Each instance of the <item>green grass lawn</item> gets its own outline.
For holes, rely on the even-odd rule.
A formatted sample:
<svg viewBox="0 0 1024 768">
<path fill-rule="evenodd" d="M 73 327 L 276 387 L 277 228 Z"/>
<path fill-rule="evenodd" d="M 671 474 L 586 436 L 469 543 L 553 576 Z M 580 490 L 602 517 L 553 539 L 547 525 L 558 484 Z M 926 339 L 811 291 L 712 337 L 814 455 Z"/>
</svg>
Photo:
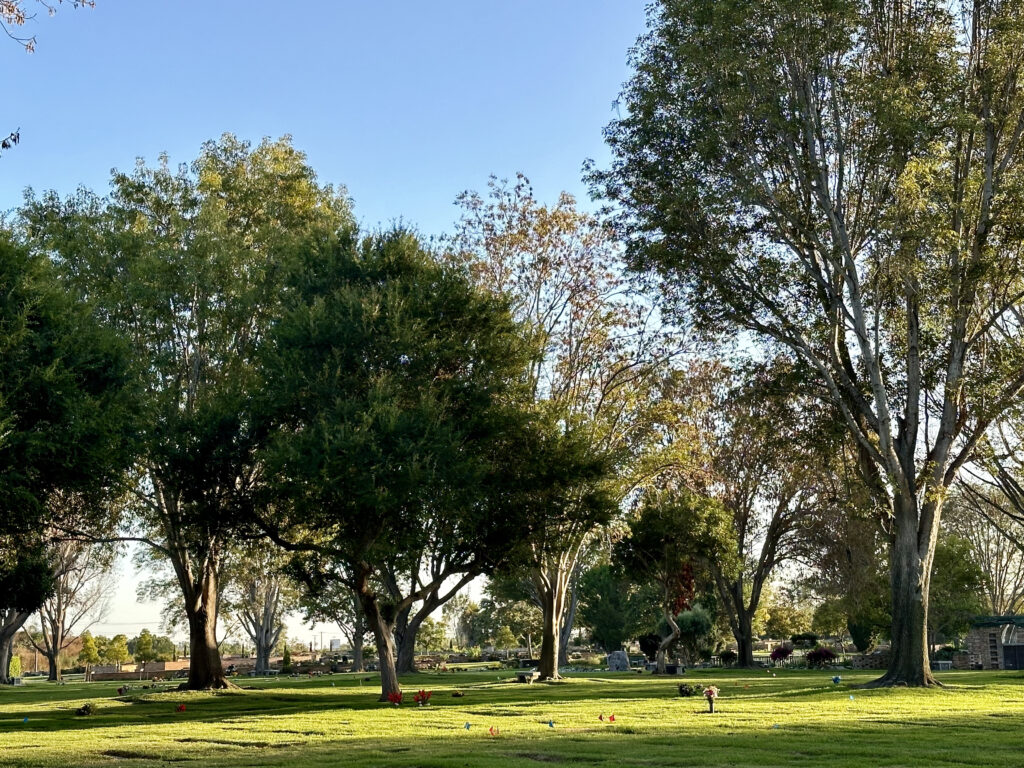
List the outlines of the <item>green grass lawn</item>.
<svg viewBox="0 0 1024 768">
<path fill-rule="evenodd" d="M 841 685 L 831 683 L 831 672 L 785 672 L 693 671 L 678 680 L 634 675 L 578 675 L 563 683 L 524 685 L 506 681 L 510 672 L 497 673 L 421 674 L 403 679 L 407 703 L 399 708 L 379 703 L 376 676 L 338 675 L 319 678 L 244 681 L 257 690 L 205 693 L 154 692 L 137 687 L 118 698 L 115 683 L 76 683 L 59 686 L 40 681 L 0 691 L 0 766 L 148 766 L 172 762 L 194 762 L 203 766 L 522 766 L 564 763 L 616 766 L 1024 766 L 1024 674 L 957 672 L 942 674 L 945 690 L 860 690 L 852 686 L 870 680 L 872 674 L 843 672 Z M 683 680 L 718 685 L 722 692 L 714 714 L 708 714 L 704 699 L 677 697 L 676 683 Z M 434 692 L 430 707 L 416 708 L 411 695 L 421 686 Z M 75 709 L 90 701 L 97 712 L 89 717 L 75 716 Z"/>
</svg>

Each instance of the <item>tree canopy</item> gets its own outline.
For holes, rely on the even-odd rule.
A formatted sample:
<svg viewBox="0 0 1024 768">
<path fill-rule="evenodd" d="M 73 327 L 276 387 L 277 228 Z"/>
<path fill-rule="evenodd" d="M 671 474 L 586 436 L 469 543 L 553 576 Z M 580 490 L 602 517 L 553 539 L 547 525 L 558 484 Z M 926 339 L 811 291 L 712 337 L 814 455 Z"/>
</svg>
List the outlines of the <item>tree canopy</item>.
<svg viewBox="0 0 1024 768">
<path fill-rule="evenodd" d="M 990 426 L 1015 401 L 1024 386 L 1024 351 L 1018 319 L 1024 304 L 1024 247 L 1020 233 L 1024 178 L 1024 90 L 1020 86 L 1023 7 L 1017 0 L 842 1 L 838 3 L 668 0 L 650 6 L 650 27 L 633 52 L 634 76 L 621 95 L 626 114 L 606 131 L 615 158 L 611 168 L 590 177 L 601 191 L 621 206 L 618 221 L 634 267 L 660 275 L 667 295 L 705 332 L 737 331 L 786 350 L 808 368 L 815 387 L 838 408 L 860 453 L 861 474 L 874 499 L 892 551 L 893 654 L 882 684 L 930 685 L 925 619 L 932 562 L 945 493 Z"/>
</svg>

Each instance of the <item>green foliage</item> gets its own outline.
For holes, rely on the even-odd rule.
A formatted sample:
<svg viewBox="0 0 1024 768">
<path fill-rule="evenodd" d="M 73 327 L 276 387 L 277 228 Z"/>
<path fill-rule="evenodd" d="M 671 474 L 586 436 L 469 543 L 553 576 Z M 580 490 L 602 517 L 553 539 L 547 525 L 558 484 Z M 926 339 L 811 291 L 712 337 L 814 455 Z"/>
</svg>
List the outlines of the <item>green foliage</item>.
<svg viewBox="0 0 1024 768">
<path fill-rule="evenodd" d="M 688 606 L 695 592 L 695 567 L 708 560 L 717 559 L 727 573 L 735 567 L 731 517 L 720 502 L 684 491 L 648 493 L 641 506 L 639 517 L 630 523 L 630 534 L 615 546 L 614 560 L 633 578 L 651 580 L 659 586 L 661 607 L 675 615 Z"/>
<path fill-rule="evenodd" d="M 9 665 L 8 676 L 12 678 L 21 676 L 22 672 L 22 665 L 20 656 L 16 653 L 11 656 Z"/>
<path fill-rule="evenodd" d="M 947 492 L 990 428 L 1018 403 L 1024 362 L 1024 250 L 1020 246 L 1024 217 L 1024 146 L 1021 137 L 1023 12 L 1019 1 L 898 3 L 845 0 L 830 2 L 731 0 L 663 0 L 649 5 L 649 29 L 632 52 L 633 76 L 622 93 L 622 115 L 605 132 L 614 157 L 609 170 L 591 174 L 592 183 L 614 204 L 632 267 L 660 279 L 671 314 L 708 336 L 784 350 L 806 368 L 806 383 L 841 411 L 847 434 L 857 450 L 860 477 L 887 529 L 892 558 L 894 653 L 888 683 L 927 684 L 929 675 L 916 644 L 925 643 L 928 576 Z"/>
<path fill-rule="evenodd" d="M 93 308 L 62 280 L 47 258 L 13 243 L 9 233 L 0 230 L 0 387 L 0 467 L 0 536 L 25 536 L 39 529 L 42 520 L 83 528 L 104 516 L 99 499 L 114 484 L 131 459 L 135 397 L 128 384 L 129 351 L 123 341 L 97 320 Z M 52 507 L 48 503 L 55 491 L 89 502 Z M 0 538 L 0 566 L 5 555 L 5 541 Z"/>
<path fill-rule="evenodd" d="M 690 608 L 680 613 L 676 619 L 679 629 L 679 637 L 677 642 L 686 660 L 692 664 L 708 655 L 706 651 L 714 631 L 714 615 L 700 604 L 695 604 Z"/>
<path fill-rule="evenodd" d="M 135 644 L 134 657 L 136 661 L 143 664 L 155 660 L 157 655 L 154 649 L 154 637 L 148 629 L 144 629 L 136 639 Z"/>
<path fill-rule="evenodd" d="M 497 650 L 507 650 L 517 645 L 517 639 L 508 625 L 502 625 L 492 639 L 492 643 Z"/>
<path fill-rule="evenodd" d="M 433 652 L 445 650 L 448 643 L 444 624 L 435 620 L 428 616 L 420 626 L 416 636 L 417 645 L 422 652 Z"/>
<path fill-rule="evenodd" d="M 102 657 L 102 661 L 108 664 L 121 664 L 129 661 L 133 658 L 131 652 L 129 651 L 127 637 L 123 634 L 117 634 L 108 642 L 103 650 Z"/>
<path fill-rule="evenodd" d="M 985 574 L 975 560 L 970 542 L 954 535 L 945 535 L 940 540 L 936 548 L 932 574 L 929 628 L 946 641 L 959 639 L 966 634 L 974 617 L 985 614 L 987 607 L 985 596 Z"/>
<path fill-rule="evenodd" d="M 0 559 L 0 609 L 10 608 L 23 613 L 30 613 L 38 609 L 47 598 L 52 594 L 55 587 L 55 581 L 46 551 L 42 546 L 29 547 L 19 543 L 9 552 L 0 549 L 0 555 L 6 555 Z"/>
<path fill-rule="evenodd" d="M 832 598 L 824 600 L 815 608 L 812 616 L 811 627 L 812 631 L 821 637 L 840 637 L 846 634 L 847 630 L 846 623 L 846 613 L 840 600 Z"/>
<path fill-rule="evenodd" d="M 784 595 L 778 595 L 766 607 L 768 618 L 765 624 L 765 633 L 770 637 L 778 639 L 804 634 L 810 628 L 811 620 L 811 614 L 809 610 L 795 603 Z"/>
<path fill-rule="evenodd" d="M 82 646 L 77 658 L 79 664 L 88 667 L 98 664 L 100 661 L 100 655 L 98 651 L 96 641 L 90 632 L 86 631 L 81 635 Z"/>
<path fill-rule="evenodd" d="M 410 570 L 429 546 L 444 553 L 450 570 L 483 571 L 513 557 L 526 542 L 524 530 L 542 538 L 555 488 L 608 515 L 599 491 L 580 493 L 579 475 L 603 476 L 604 462 L 585 455 L 576 460 L 563 447 L 576 445 L 562 423 L 532 415 L 523 375 L 535 352 L 501 299 L 475 289 L 460 271 L 439 265 L 409 232 L 394 231 L 360 240 L 353 230 L 300 248 L 288 277 L 284 314 L 271 330 L 264 354 L 261 414 L 273 436 L 264 458 L 279 499 L 269 523 L 283 536 L 336 560 L 352 588 L 366 588 L 369 577 Z"/>
<path fill-rule="evenodd" d="M 282 674 L 290 674 L 292 670 L 291 659 L 291 653 L 290 648 L 286 643 L 283 652 L 280 670 Z"/>
<path fill-rule="evenodd" d="M 527 637 L 538 641 L 542 630 L 542 617 L 539 607 L 528 597 L 519 580 L 492 574 L 485 589 L 485 595 L 480 604 L 480 622 L 487 635 L 493 637 L 504 627 L 508 627 L 516 638 L 515 644 L 527 645 Z"/>
<path fill-rule="evenodd" d="M 878 626 L 863 617 L 852 616 L 848 618 L 847 628 L 853 642 L 858 651 L 862 653 L 869 653 L 875 649 L 880 634 Z"/>
<path fill-rule="evenodd" d="M 286 256 L 302 239 L 349 224 L 351 218 L 345 197 L 322 185 L 289 140 L 265 141 L 254 147 L 227 134 L 217 142 L 206 142 L 196 162 L 174 169 L 164 155 L 155 168 L 140 161 L 132 173 L 114 172 L 108 199 L 83 189 L 66 201 L 52 193 L 28 200 L 22 214 L 31 243 L 53 255 L 74 291 L 97 302 L 108 322 L 129 339 L 136 361 L 132 372 L 141 397 L 136 409 L 146 425 L 137 457 L 138 472 L 132 508 L 138 527 L 173 564 L 179 581 L 187 575 L 185 610 L 190 614 L 194 652 L 217 653 L 199 616 L 216 623 L 217 604 L 198 604 L 193 595 L 217 595 L 216 580 L 229 539 L 240 528 L 252 529 L 251 509 L 258 486 L 255 453 L 260 437 L 246 407 L 253 396 L 255 349 L 279 307 Z"/>
<path fill-rule="evenodd" d="M 648 584 L 639 586 L 617 569 L 610 565 L 599 565 L 585 572 L 579 582 L 579 595 L 578 620 L 581 625 L 590 629 L 591 639 L 607 652 L 619 650 L 626 641 L 647 630 L 657 622 L 659 617 L 657 592 Z"/>
</svg>

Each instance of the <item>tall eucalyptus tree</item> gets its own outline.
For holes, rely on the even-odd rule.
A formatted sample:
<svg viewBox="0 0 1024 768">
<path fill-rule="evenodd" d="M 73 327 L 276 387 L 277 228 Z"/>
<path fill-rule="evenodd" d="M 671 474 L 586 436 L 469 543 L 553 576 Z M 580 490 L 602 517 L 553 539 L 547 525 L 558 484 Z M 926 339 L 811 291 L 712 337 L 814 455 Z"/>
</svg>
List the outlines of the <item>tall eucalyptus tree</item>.
<svg viewBox="0 0 1024 768">
<path fill-rule="evenodd" d="M 893 613 L 891 662 L 877 685 L 931 685 L 927 640 L 929 583 L 944 501 L 958 474 L 986 432 L 1024 389 L 1024 355 L 1020 319 L 1024 306 L 1024 91 L 1020 51 L 1024 28 L 1024 3 L 1018 0 L 849 0 L 814 4 L 796 0 L 664 0 L 651 6 L 648 30 L 631 54 L 636 73 L 622 94 L 623 115 L 606 132 L 614 157 L 610 170 L 591 175 L 597 189 L 621 206 L 618 222 L 635 268 L 659 274 L 668 296 L 707 333 L 742 334 L 780 346 L 803 362 L 837 408 L 859 450 L 860 473 L 872 494 L 889 543 Z"/>
</svg>

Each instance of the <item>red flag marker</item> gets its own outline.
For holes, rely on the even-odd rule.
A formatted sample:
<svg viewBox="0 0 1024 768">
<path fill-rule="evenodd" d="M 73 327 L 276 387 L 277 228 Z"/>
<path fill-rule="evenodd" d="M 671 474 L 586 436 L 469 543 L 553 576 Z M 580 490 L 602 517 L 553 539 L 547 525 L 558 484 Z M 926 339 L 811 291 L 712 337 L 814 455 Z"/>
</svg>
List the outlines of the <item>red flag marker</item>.
<svg viewBox="0 0 1024 768">
<path fill-rule="evenodd" d="M 609 718 L 609 722 L 615 722 L 615 716 L 613 713 Z"/>
<path fill-rule="evenodd" d="M 599 720 L 603 722 L 604 720 L 604 718 L 603 713 L 599 715 Z"/>
</svg>

